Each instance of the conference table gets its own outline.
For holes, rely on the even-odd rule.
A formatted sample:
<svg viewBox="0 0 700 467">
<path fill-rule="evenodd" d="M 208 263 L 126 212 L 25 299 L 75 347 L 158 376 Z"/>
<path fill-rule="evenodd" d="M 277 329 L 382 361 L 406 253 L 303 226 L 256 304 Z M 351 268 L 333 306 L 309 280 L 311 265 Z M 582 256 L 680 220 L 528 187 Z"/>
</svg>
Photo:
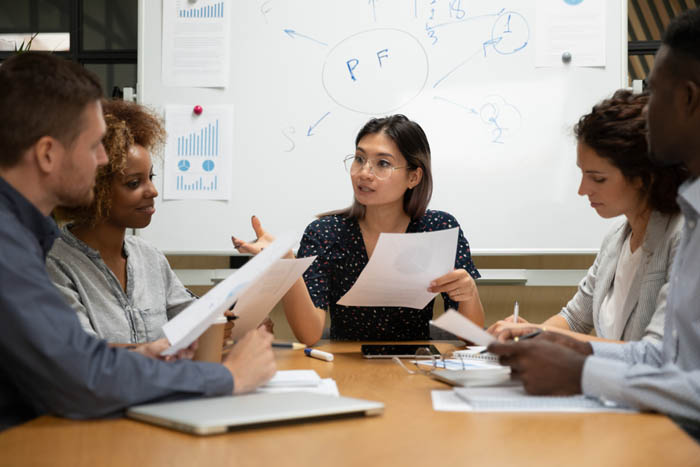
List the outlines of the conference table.
<svg viewBox="0 0 700 467">
<path fill-rule="evenodd" d="M 411 375 L 391 360 L 370 360 L 361 358 L 360 343 L 323 342 L 317 348 L 334 353 L 334 362 L 328 362 L 304 356 L 301 350 L 275 349 L 279 369 L 313 369 L 323 378 L 334 378 L 342 395 L 379 401 L 386 405 L 381 416 L 344 418 L 241 429 L 218 435 L 201 437 L 122 418 L 80 421 L 44 416 L 0 433 L 0 466 L 40 465 L 63 466 L 277 466 L 483 466 L 496 465 L 570 466 L 697 465 L 700 461 L 700 446 L 665 416 L 656 414 L 603 413 L 595 414 L 558 413 L 498 413 L 436 412 L 432 408 L 431 389 L 449 390 L 449 386 L 422 374 Z M 436 343 L 441 352 L 450 351 L 453 343 Z"/>
</svg>

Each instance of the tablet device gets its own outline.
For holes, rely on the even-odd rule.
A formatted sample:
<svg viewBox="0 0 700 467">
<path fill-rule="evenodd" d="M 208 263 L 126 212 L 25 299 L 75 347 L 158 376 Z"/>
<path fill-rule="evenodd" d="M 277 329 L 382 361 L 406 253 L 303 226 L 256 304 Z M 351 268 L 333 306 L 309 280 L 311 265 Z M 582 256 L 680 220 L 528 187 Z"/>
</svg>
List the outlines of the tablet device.
<svg viewBox="0 0 700 467">
<path fill-rule="evenodd" d="M 361 351 L 364 358 L 391 358 L 395 357 L 404 358 L 414 358 L 418 349 L 423 348 L 428 348 L 431 354 L 439 357 L 440 353 L 434 345 L 408 344 L 392 344 L 388 345 L 380 344 L 361 345 Z"/>
</svg>

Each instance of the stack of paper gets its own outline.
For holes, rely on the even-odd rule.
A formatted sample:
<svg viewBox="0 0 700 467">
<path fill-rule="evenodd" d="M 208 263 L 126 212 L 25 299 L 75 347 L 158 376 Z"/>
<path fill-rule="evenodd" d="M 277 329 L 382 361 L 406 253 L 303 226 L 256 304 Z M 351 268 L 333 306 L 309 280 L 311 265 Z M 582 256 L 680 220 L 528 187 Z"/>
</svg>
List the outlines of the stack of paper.
<svg viewBox="0 0 700 467">
<path fill-rule="evenodd" d="M 321 379 L 315 370 L 282 370 L 276 372 L 272 379 L 265 385 L 260 387 L 256 392 L 261 393 L 300 392 L 310 392 L 320 394 L 332 395 L 338 397 L 339 393 L 336 382 L 331 378 L 327 378 Z"/>
</svg>

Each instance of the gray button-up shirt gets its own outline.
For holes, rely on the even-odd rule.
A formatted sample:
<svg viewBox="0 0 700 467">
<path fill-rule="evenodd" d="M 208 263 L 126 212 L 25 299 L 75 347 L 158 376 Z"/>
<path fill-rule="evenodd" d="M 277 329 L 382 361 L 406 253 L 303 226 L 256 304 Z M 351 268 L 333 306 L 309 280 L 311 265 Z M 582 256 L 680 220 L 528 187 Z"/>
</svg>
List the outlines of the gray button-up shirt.
<svg viewBox="0 0 700 467">
<path fill-rule="evenodd" d="M 672 269 L 670 286 L 668 295 L 663 342 L 640 341 L 623 344 L 593 343 L 594 355 L 586 359 L 582 377 L 582 389 L 585 394 L 600 397 L 642 409 L 661 412 L 682 420 L 700 424 L 700 229 L 697 225 L 700 214 L 700 178 L 685 183 L 680 189 L 678 200 L 686 221 L 684 225 L 677 254 Z"/>
<path fill-rule="evenodd" d="M 129 406 L 154 400 L 201 395 L 211 396 L 231 394 L 233 387 L 232 375 L 224 366 L 218 364 L 185 360 L 171 363 L 154 360 L 124 349 L 109 347 L 106 341 L 91 336 L 84 332 L 76 315 L 50 281 L 46 271 L 45 258 L 57 235 L 55 224 L 43 215 L 25 198 L 0 177 L 0 430 L 46 413 L 75 418 L 99 417 L 119 411 Z"/>
<path fill-rule="evenodd" d="M 140 237 L 126 236 L 123 251 L 127 259 L 127 279 L 125 291 L 116 277 L 103 261 L 99 252 L 93 249 L 73 235 L 66 225 L 50 251 L 47 260 L 47 268 L 49 275 L 70 306 L 76 311 L 83 327 L 87 332 L 115 343 L 144 343 L 163 337 L 162 326 L 192 302 L 193 298 L 173 272 L 163 254 Z"/>
</svg>

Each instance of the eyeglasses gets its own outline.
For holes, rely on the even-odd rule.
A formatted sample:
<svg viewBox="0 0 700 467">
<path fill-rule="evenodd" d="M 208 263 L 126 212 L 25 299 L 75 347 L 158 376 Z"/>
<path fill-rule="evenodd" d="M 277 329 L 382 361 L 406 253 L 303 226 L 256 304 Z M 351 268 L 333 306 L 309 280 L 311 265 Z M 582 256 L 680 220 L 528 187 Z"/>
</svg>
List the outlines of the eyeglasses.
<svg viewBox="0 0 700 467">
<path fill-rule="evenodd" d="M 343 160 L 346 171 L 352 175 L 355 175 L 359 173 L 364 169 L 365 165 L 369 165 L 369 172 L 373 174 L 377 179 L 384 180 L 389 178 L 395 170 L 410 168 L 410 166 L 396 167 L 392 166 L 387 160 L 381 159 L 375 162 L 363 156 L 355 154 L 351 154 L 347 156 Z"/>
<path fill-rule="evenodd" d="M 413 362 L 415 366 L 415 371 L 409 368 L 397 357 L 393 357 L 394 362 L 404 369 L 408 373 L 412 375 L 417 374 L 429 375 L 434 369 L 464 370 L 471 365 L 461 357 L 450 354 L 438 355 L 431 352 L 429 348 L 425 347 L 417 348 Z"/>
</svg>

